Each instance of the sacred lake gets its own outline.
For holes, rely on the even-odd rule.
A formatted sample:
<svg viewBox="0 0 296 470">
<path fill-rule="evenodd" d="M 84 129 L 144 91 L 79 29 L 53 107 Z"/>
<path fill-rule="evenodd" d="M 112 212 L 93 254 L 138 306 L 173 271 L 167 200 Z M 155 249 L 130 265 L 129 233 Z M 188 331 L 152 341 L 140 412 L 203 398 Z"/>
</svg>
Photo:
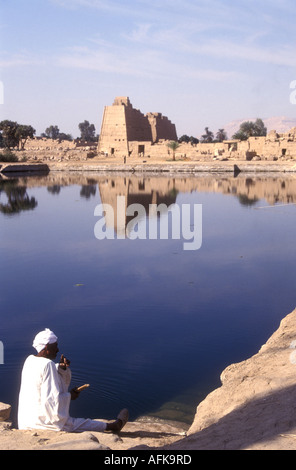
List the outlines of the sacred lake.
<svg viewBox="0 0 296 470">
<path fill-rule="evenodd" d="M 291 174 L 238 174 L 162 176 L 88 172 L 51 172 L 45 176 L 0 178 L 0 292 L 2 360 L 0 364 L 1 392 L 0 401 L 13 405 L 12 418 L 16 416 L 21 369 L 26 356 L 33 353 L 32 342 L 36 333 L 45 328 L 51 328 L 58 337 L 59 351 L 71 360 L 72 385 L 91 384 L 70 407 L 71 416 L 113 419 L 122 407 L 128 407 L 132 420 L 145 415 L 191 423 L 198 403 L 211 391 L 220 385 L 219 375 L 227 365 L 244 360 L 256 353 L 278 326 L 280 320 L 295 308 L 296 268 L 295 234 L 296 228 L 296 178 Z M 160 222 L 164 216 L 168 222 L 166 237 L 155 231 L 153 237 L 147 228 L 152 219 Z M 187 222 L 179 230 L 172 218 L 176 211 L 183 216 L 187 207 Z M 127 208 L 142 207 L 141 217 L 133 217 Z M 190 237 L 197 237 L 193 249 L 184 249 L 184 243 L 188 243 Z M 173 210 L 157 214 L 153 210 L 160 204 Z M 123 203 L 124 212 L 119 213 L 118 202 Z M 98 236 L 98 221 L 102 230 Z"/>
</svg>

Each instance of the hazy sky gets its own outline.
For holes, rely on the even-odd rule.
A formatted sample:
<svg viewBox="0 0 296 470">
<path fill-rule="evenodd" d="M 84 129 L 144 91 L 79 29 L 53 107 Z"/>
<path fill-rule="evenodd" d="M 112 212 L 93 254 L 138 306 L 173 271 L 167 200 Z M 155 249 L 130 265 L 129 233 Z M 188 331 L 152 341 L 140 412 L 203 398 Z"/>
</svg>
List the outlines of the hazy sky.
<svg viewBox="0 0 296 470">
<path fill-rule="evenodd" d="M 78 124 L 86 119 L 95 124 L 97 133 L 100 129 L 104 105 L 111 105 L 116 96 L 129 96 L 133 106 L 143 112 L 161 112 L 176 124 L 178 135 L 187 134 L 199 137 L 207 125 L 214 133 L 232 120 L 261 117 L 266 118 L 277 116 L 296 117 L 296 105 L 290 102 L 290 83 L 296 79 L 296 55 L 295 0 L 71 0 L 0 0 L 0 77 L 4 90 L 4 104 L 0 104 L 0 119 L 11 119 L 23 124 L 31 124 L 39 134 L 52 124 L 59 126 L 61 132 L 71 133 L 75 137 L 80 136 Z"/>
</svg>

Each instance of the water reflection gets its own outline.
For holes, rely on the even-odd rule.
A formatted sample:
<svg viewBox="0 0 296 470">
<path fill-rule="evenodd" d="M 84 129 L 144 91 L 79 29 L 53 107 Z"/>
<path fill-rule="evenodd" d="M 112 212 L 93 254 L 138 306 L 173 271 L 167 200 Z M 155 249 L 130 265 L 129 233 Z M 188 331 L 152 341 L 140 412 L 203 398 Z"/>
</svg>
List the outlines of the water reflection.
<svg viewBox="0 0 296 470">
<path fill-rule="evenodd" d="M 269 176 L 260 177 L 256 176 L 243 176 L 241 173 L 238 177 L 209 175 L 205 176 L 200 175 L 193 177 L 176 177 L 172 178 L 159 176 L 155 177 L 141 177 L 137 176 L 125 177 L 115 177 L 111 176 L 98 178 L 98 185 L 102 201 L 111 204 L 115 202 L 118 195 L 125 195 L 130 204 L 136 201 L 144 204 L 165 202 L 167 205 L 175 201 L 178 193 L 207 192 L 219 193 L 237 197 L 242 205 L 254 205 L 258 200 L 263 199 L 269 204 L 273 205 L 277 203 L 292 203 L 296 202 L 296 181 L 295 177 L 285 175 L 273 177 Z"/>
<path fill-rule="evenodd" d="M 170 176 L 56 172 L 47 176 L 0 180 L 0 203 L 12 207 L 18 193 L 18 202 L 34 199 L 39 208 L 20 217 L 7 217 L 0 213 L 1 242 L 0 247 L 1 271 L 1 336 L 5 349 L 7 363 L 1 367 L 1 401 L 10 401 L 17 394 L 19 371 L 24 356 L 31 352 L 30 343 L 34 331 L 50 326 L 60 336 L 63 352 L 71 358 L 76 384 L 91 383 L 90 396 L 76 403 L 73 415 L 111 418 L 123 402 L 130 407 L 134 417 L 165 407 L 163 417 L 172 416 L 168 410 L 168 402 L 182 401 L 182 406 L 190 404 L 189 422 L 199 400 L 219 384 L 219 374 L 226 365 L 243 359 L 256 352 L 278 325 L 280 318 L 295 307 L 295 270 L 294 247 L 295 219 L 293 206 L 262 211 L 250 209 L 296 203 L 295 177 L 288 175 L 222 175 Z M 179 240 L 130 241 L 126 240 L 96 240 L 94 236 L 94 208 L 102 201 L 116 207 L 116 197 L 125 195 L 128 203 L 138 202 L 147 208 L 151 203 L 202 203 L 204 208 L 204 242 L 200 251 L 184 252 Z"/>
<path fill-rule="evenodd" d="M 122 227 L 117 227 L 116 223 L 117 219 L 117 196 L 125 196 L 125 208 L 130 205 L 136 203 L 144 207 L 147 217 L 149 213 L 150 204 L 163 204 L 167 207 L 177 202 L 178 194 L 198 192 L 207 193 L 219 193 L 237 198 L 241 205 L 248 207 L 256 206 L 259 200 L 263 200 L 269 205 L 296 203 L 296 176 L 283 174 L 275 176 L 266 175 L 262 176 L 241 174 L 232 176 L 228 174 L 222 175 L 206 175 L 200 174 L 194 175 L 169 177 L 163 176 L 115 174 L 111 173 L 103 175 L 96 173 L 51 173 L 47 176 L 0 178 L 0 211 L 7 215 L 13 215 L 21 212 L 36 209 L 38 202 L 35 196 L 29 197 L 26 189 L 30 188 L 46 186 L 48 192 L 54 196 L 59 196 L 64 186 L 81 185 L 80 194 L 81 199 L 89 200 L 99 195 L 101 203 L 111 205 L 114 212 L 114 219 L 109 222 L 106 216 L 106 226 L 114 228 L 116 233 L 124 234 L 133 216 L 126 216 Z"/>
<path fill-rule="evenodd" d="M 87 185 L 83 185 L 80 192 L 80 196 L 84 198 L 89 199 L 92 197 L 90 196 L 95 196 L 96 194 L 96 184 L 94 183 L 90 183 Z"/>
<path fill-rule="evenodd" d="M 61 189 L 61 185 L 52 185 L 47 187 L 48 192 L 54 195 L 58 195 L 60 193 Z"/>
<path fill-rule="evenodd" d="M 253 205 L 260 200 L 265 200 L 267 204 L 273 205 L 279 203 L 284 203 L 288 204 L 296 202 L 296 177 L 292 175 L 263 175 L 265 176 L 239 174 L 238 176 L 231 176 L 227 174 L 216 175 L 204 174 L 171 177 L 167 176 L 132 175 L 111 173 L 103 175 L 96 173 L 52 173 L 43 177 L 25 177 L 0 179 L 0 193 L 5 191 L 14 206 L 14 200 L 18 200 L 22 203 L 28 204 L 28 198 L 26 192 L 26 188 L 46 186 L 49 193 L 58 196 L 64 186 L 81 185 L 80 195 L 82 198 L 89 199 L 99 193 L 102 203 L 107 203 L 115 206 L 117 196 L 126 196 L 127 204 L 138 203 L 147 208 L 153 203 L 169 205 L 175 203 L 179 193 L 190 193 L 194 192 L 219 193 L 236 197 L 242 205 Z"/>
<path fill-rule="evenodd" d="M 0 198 L 2 193 L 6 194 L 6 203 L 0 202 L 0 212 L 4 214 L 9 215 L 17 214 L 24 211 L 32 210 L 36 208 L 38 204 L 35 197 L 30 197 L 27 193 L 27 187 L 22 184 L 18 184 L 18 181 L 14 179 L 9 180 L 0 181 Z"/>
</svg>

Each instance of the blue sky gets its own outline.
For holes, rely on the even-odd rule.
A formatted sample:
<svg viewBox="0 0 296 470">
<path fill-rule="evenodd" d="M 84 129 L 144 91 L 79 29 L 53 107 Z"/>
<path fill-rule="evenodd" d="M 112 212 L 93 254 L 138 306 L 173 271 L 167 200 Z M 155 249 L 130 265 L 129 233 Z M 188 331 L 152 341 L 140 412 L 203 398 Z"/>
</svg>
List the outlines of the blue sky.
<svg viewBox="0 0 296 470">
<path fill-rule="evenodd" d="M 296 32 L 295 23 L 296 3 L 292 0 L 107 0 L 0 0 L 0 77 L 4 90 L 4 104 L 0 104 L 0 119 L 10 119 L 25 124 L 31 124 L 39 134 L 52 124 L 59 126 L 61 132 L 71 133 L 74 137 L 79 136 L 78 124 L 86 119 L 95 124 L 99 134 L 104 105 L 111 105 L 116 96 L 129 96 L 134 107 L 144 112 L 161 112 L 176 124 L 178 135 L 187 134 L 199 137 L 206 126 L 215 132 L 233 120 L 277 116 L 296 117 L 296 106 L 290 102 L 290 83 L 296 79 Z"/>
</svg>

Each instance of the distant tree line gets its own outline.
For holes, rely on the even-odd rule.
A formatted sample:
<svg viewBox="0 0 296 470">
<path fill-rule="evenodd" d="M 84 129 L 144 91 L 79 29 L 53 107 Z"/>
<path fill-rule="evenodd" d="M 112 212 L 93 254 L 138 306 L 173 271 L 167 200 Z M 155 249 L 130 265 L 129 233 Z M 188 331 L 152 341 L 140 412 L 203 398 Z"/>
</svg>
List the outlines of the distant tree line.
<svg viewBox="0 0 296 470">
<path fill-rule="evenodd" d="M 14 121 L 6 120 L 0 121 L 0 147 L 8 149 L 13 149 L 17 148 L 23 150 L 26 142 L 28 138 L 33 138 L 37 131 L 30 125 L 26 125 L 20 124 Z M 266 136 L 267 130 L 262 120 L 257 118 L 255 122 L 246 121 L 241 124 L 239 129 L 232 137 L 233 139 L 246 140 L 250 137 Z M 205 132 L 200 139 L 185 134 L 178 139 L 178 143 L 186 142 L 191 144 L 221 142 L 227 139 L 227 135 L 224 129 L 219 129 L 216 135 L 205 126 Z M 98 138 L 94 124 L 90 124 L 86 119 L 78 125 L 81 140 L 92 142 L 97 142 Z M 68 140 L 72 142 L 73 138 L 70 134 L 62 133 L 57 125 L 50 125 L 40 136 L 57 140 Z"/>
<path fill-rule="evenodd" d="M 56 125 L 52 125 L 47 128 L 46 129 L 44 133 L 41 133 L 41 137 L 49 138 L 55 140 L 65 140 L 72 141 L 73 139 L 72 135 L 61 132 L 60 131 L 58 126 Z"/>
<path fill-rule="evenodd" d="M 258 118 L 255 122 L 250 121 L 246 121 L 241 124 L 239 129 L 232 137 L 232 139 L 237 140 L 242 140 L 242 141 L 246 140 L 250 137 L 258 137 L 267 135 L 267 129 L 264 124 L 263 120 Z M 213 132 L 210 131 L 208 127 L 205 127 L 205 133 L 201 137 L 201 142 L 203 143 L 222 142 L 228 138 L 226 133 L 224 129 L 219 129 L 215 136 Z"/>
<path fill-rule="evenodd" d="M 78 127 L 80 131 L 80 139 L 86 141 L 91 142 L 95 142 L 98 140 L 98 136 L 95 133 L 96 130 L 94 124 L 90 124 L 86 119 L 84 122 L 79 123 Z M 55 140 L 59 139 L 60 140 L 68 140 L 72 142 L 73 138 L 70 134 L 66 134 L 60 131 L 58 125 L 50 125 L 41 136 L 42 137 L 50 138 Z"/>
<path fill-rule="evenodd" d="M 227 135 L 224 129 L 219 129 L 215 136 L 213 132 L 208 129 L 210 128 L 206 127 L 205 130 L 205 135 L 204 133 L 201 137 L 201 142 L 203 143 L 222 142 L 225 140 L 227 140 Z"/>
<path fill-rule="evenodd" d="M 178 140 L 179 144 L 180 143 L 186 142 L 185 143 L 197 144 L 199 143 L 199 139 L 196 138 L 192 136 L 189 137 L 189 136 L 185 134 L 186 135 L 181 136 Z"/>
<path fill-rule="evenodd" d="M 37 131 L 30 125 L 26 125 L 20 124 L 14 121 L 6 120 L 0 121 L 0 147 L 8 150 L 15 149 L 23 150 L 26 142 L 28 138 L 33 138 Z M 79 123 L 78 127 L 81 135 L 80 138 L 85 141 L 92 142 L 97 142 L 98 137 L 95 133 L 95 128 L 94 124 L 90 124 L 86 119 L 84 122 Z M 42 137 L 50 138 L 56 140 L 67 140 L 72 141 L 73 137 L 69 134 L 60 132 L 58 125 L 50 125 L 41 136 Z"/>
<path fill-rule="evenodd" d="M 178 139 L 178 142 L 181 143 L 186 142 L 184 143 L 198 144 L 199 142 L 204 143 L 223 142 L 221 141 L 227 140 L 227 135 L 224 129 L 219 129 L 215 137 L 214 133 L 210 131 L 208 127 L 206 127 L 205 130 L 205 134 L 202 135 L 200 139 L 191 136 L 191 137 L 185 134 Z"/>
</svg>

